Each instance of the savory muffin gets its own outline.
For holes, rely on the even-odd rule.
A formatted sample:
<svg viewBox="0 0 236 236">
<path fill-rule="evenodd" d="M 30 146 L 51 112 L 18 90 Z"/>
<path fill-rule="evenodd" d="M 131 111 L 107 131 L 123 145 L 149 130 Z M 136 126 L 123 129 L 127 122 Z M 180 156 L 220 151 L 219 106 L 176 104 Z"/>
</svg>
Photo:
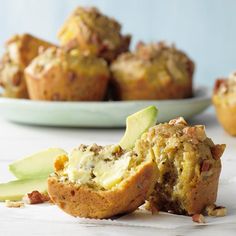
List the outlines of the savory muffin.
<svg viewBox="0 0 236 236">
<path fill-rule="evenodd" d="M 212 100 L 215 107 L 216 113 L 219 121 L 225 130 L 231 135 L 236 136 L 236 73 L 234 73 L 230 75 L 228 79 L 218 79 L 215 83 L 214 91 L 213 93 Z"/>
<path fill-rule="evenodd" d="M 6 43 L 6 50 L 9 55 L 10 59 L 15 63 L 19 65 L 21 68 L 25 68 L 32 60 L 34 58 L 38 55 L 39 49 L 43 50 L 49 47 L 55 46 L 54 45 L 48 42 L 33 36 L 29 34 L 23 34 L 19 35 L 17 34 L 10 38 Z"/>
<path fill-rule="evenodd" d="M 151 151 L 145 156 L 139 156 L 133 151 L 125 151 L 118 145 L 113 145 L 104 147 L 95 144 L 88 146 L 82 145 L 74 150 L 69 157 L 64 155 L 58 157 L 54 163 L 55 173 L 50 176 L 48 180 L 48 190 L 50 197 L 54 203 L 67 213 L 75 216 L 91 218 L 108 218 L 119 214 L 131 212 L 143 204 L 152 191 L 154 186 L 157 172 L 155 163 L 153 159 L 153 154 Z"/>
<path fill-rule="evenodd" d="M 28 94 L 24 74 L 24 70 L 26 66 L 30 63 L 32 59 L 38 55 L 39 50 L 43 50 L 47 48 L 52 46 L 52 44 L 37 38 L 31 35 L 27 34 L 23 34 L 21 35 L 15 35 L 9 39 L 6 43 L 5 47 L 6 51 L 1 60 L 0 61 L 0 84 L 4 89 L 3 96 L 7 97 L 18 98 L 28 98 Z"/>
<path fill-rule="evenodd" d="M 192 81 L 194 69 L 194 64 L 188 56 L 181 51 L 176 49 L 174 46 L 168 46 L 164 42 L 148 44 L 140 43 L 136 46 L 136 50 L 132 53 L 128 52 L 121 55 L 111 64 L 112 78 L 112 88 L 115 95 L 115 99 L 122 100 L 144 100 L 167 99 L 174 99 L 187 98 L 192 96 Z"/>
<path fill-rule="evenodd" d="M 49 48 L 43 52 L 31 62 L 31 63 L 25 70 L 26 81 L 30 98 L 34 100 L 68 101 L 100 101 L 104 98 L 109 78 L 109 70 L 106 61 L 101 58 L 97 58 L 91 55 L 83 55 L 76 49 L 70 50 L 68 51 L 53 47 L 55 48 Z"/>
<path fill-rule="evenodd" d="M 195 126 L 189 126 L 183 118 L 179 118 L 166 123 L 160 124 L 149 129 L 149 131 L 143 134 L 140 140 L 137 141 L 134 150 L 139 155 L 146 155 L 147 151 L 152 149 L 157 164 L 158 174 L 154 191 L 149 199 L 149 208 L 180 214 L 192 215 L 202 212 L 206 206 L 210 205 L 215 203 L 217 195 L 218 183 L 219 177 L 221 170 L 221 162 L 220 158 L 224 151 L 226 145 L 216 145 L 206 135 L 204 126 L 199 125 Z"/>
<path fill-rule="evenodd" d="M 3 87 L 3 91 L 2 96 L 6 97 L 15 98 L 28 98 L 28 93 L 24 76 L 24 73 L 21 67 L 17 64 L 12 61 L 7 53 L 6 52 L 0 61 L 0 86 L 2 86 Z"/>
<path fill-rule="evenodd" d="M 58 34 L 59 42 L 60 40 L 61 45 L 67 48 L 73 48 L 77 47 L 86 53 L 96 55 L 105 59 L 109 62 L 116 58 L 119 54 L 128 50 L 130 41 L 130 36 L 128 35 L 125 36 L 121 35 L 121 25 L 115 20 L 104 15 L 97 9 L 93 7 L 89 8 L 78 7 L 67 20 L 62 27 Z"/>
</svg>

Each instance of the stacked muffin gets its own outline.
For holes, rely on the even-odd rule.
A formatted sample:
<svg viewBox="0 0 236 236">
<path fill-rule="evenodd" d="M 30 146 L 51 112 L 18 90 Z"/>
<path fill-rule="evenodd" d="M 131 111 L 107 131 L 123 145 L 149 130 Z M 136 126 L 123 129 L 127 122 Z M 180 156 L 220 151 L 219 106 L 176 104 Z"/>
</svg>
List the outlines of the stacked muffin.
<svg viewBox="0 0 236 236">
<path fill-rule="evenodd" d="M 146 44 L 139 43 L 133 53 L 128 52 L 131 36 L 121 34 L 121 25 L 114 19 L 102 14 L 99 10 L 93 7 L 89 8 L 78 7 L 65 22 L 58 33 L 58 38 L 61 46 L 56 46 L 29 35 L 16 36 L 7 43 L 7 53 L 3 56 L 0 67 L 0 83 L 5 91 L 3 95 L 8 97 L 23 98 L 29 98 L 35 100 L 66 101 L 103 101 L 104 99 L 119 100 L 176 99 L 192 97 L 192 80 L 194 69 L 194 64 L 185 54 L 172 46 L 168 46 L 163 43 L 151 44 Z M 44 46 L 44 50 L 38 50 Z"/>
</svg>

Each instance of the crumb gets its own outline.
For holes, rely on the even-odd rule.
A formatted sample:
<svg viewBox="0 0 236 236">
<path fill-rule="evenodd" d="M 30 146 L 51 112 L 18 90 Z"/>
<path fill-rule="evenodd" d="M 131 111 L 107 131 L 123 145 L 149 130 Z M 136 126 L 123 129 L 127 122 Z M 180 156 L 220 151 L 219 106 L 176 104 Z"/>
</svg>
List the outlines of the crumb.
<svg viewBox="0 0 236 236">
<path fill-rule="evenodd" d="M 37 191 L 32 191 L 31 193 L 27 193 L 23 198 L 23 201 L 27 204 L 38 204 L 50 201 L 50 199 L 48 195 L 43 193 L 41 193 Z"/>
<path fill-rule="evenodd" d="M 181 124 L 187 126 L 188 125 L 186 121 L 185 121 L 183 117 L 178 117 L 178 118 L 170 120 L 169 123 L 170 125 L 174 125 Z"/>
<path fill-rule="evenodd" d="M 214 216 L 219 217 L 226 216 L 227 214 L 227 208 L 222 206 L 217 206 L 214 204 L 207 206 L 205 210 L 207 215 L 210 216 Z"/>
<path fill-rule="evenodd" d="M 24 203 L 20 201 L 14 201 L 6 200 L 5 203 L 6 207 L 13 208 L 19 208 L 24 207 Z"/>
<path fill-rule="evenodd" d="M 201 214 L 194 214 L 192 217 L 192 221 L 198 223 L 205 223 L 205 217 Z"/>
<path fill-rule="evenodd" d="M 149 201 L 145 203 L 145 208 L 146 210 L 151 212 L 153 214 L 158 214 L 159 212 L 158 208 L 156 206 L 155 202 L 150 199 Z"/>
</svg>

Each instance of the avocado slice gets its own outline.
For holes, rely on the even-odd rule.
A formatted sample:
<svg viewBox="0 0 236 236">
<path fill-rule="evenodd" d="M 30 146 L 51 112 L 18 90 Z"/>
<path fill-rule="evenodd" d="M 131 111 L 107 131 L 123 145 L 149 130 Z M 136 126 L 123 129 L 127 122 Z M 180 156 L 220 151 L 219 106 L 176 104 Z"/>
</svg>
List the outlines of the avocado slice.
<svg viewBox="0 0 236 236">
<path fill-rule="evenodd" d="M 123 149 L 129 149 L 133 148 L 134 145 L 136 140 L 141 137 L 141 135 L 151 127 L 155 125 L 156 123 L 157 118 L 158 110 L 155 106 L 150 106 L 133 114 L 127 117 L 126 122 L 126 130 L 124 135 L 120 141 L 119 144 Z"/>
<path fill-rule="evenodd" d="M 34 179 L 26 179 L 11 181 L 7 183 L 4 183 L 0 184 L 0 201 L 10 200 L 14 201 L 21 200 L 23 196 L 27 193 L 29 193 L 35 190 L 37 190 L 42 193 L 47 191 L 47 177 L 40 177 L 42 178 Z"/>
<path fill-rule="evenodd" d="M 9 169 L 13 174 L 13 175 L 19 179 L 32 179 L 40 177 L 47 176 L 53 172 L 53 165 L 55 158 L 59 156 L 60 155 L 67 155 L 67 154 L 63 149 L 55 148 L 49 148 L 49 149 L 38 152 L 22 159 L 18 160 L 14 162 L 9 165 Z"/>
</svg>

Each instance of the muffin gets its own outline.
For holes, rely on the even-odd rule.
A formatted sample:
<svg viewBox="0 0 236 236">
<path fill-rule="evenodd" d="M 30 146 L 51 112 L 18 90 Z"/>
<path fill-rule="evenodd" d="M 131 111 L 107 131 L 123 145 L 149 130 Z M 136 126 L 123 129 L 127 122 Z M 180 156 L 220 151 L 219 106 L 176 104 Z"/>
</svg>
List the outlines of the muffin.
<svg viewBox="0 0 236 236">
<path fill-rule="evenodd" d="M 6 42 L 6 50 L 11 60 L 22 68 L 24 69 L 32 60 L 34 58 L 38 55 L 39 50 L 41 47 L 41 50 L 54 46 L 54 45 L 48 42 L 41 39 L 35 37 L 29 34 L 22 34 L 20 35 L 15 35 Z"/>
<path fill-rule="evenodd" d="M 146 155 L 147 151 L 152 149 L 157 164 L 158 174 L 154 191 L 149 199 L 148 208 L 178 214 L 191 215 L 201 213 L 207 206 L 215 203 L 217 196 L 218 183 L 221 170 L 221 162 L 220 158 L 224 151 L 226 145 L 216 145 L 206 135 L 204 126 L 199 125 L 195 126 L 189 126 L 183 118 L 173 119 L 168 123 L 159 124 L 149 129 L 149 131 L 143 134 L 140 140 L 136 142 L 134 150 L 138 155 Z"/>
<path fill-rule="evenodd" d="M 30 98 L 34 100 L 66 101 L 100 101 L 104 98 L 109 78 L 109 70 L 106 61 L 101 58 L 97 58 L 91 55 L 86 56 L 82 54 L 76 49 L 67 51 L 59 48 L 48 48 L 32 61 L 30 65 L 25 70 L 26 81 Z"/>
<path fill-rule="evenodd" d="M 112 77 L 112 88 L 115 99 L 120 100 L 139 100 L 172 99 L 178 99 L 191 97 L 193 95 L 192 88 L 192 81 L 194 69 L 194 63 L 182 51 L 178 50 L 173 46 L 168 46 L 164 43 L 149 44 L 139 43 L 137 46 L 135 51 L 131 53 L 130 52 L 124 53 L 117 58 L 111 65 Z"/>
<path fill-rule="evenodd" d="M 234 73 L 230 75 L 228 79 L 219 79 L 215 82 L 214 93 L 213 91 L 212 101 L 214 105 L 216 111 L 217 117 L 220 123 L 223 127 L 230 135 L 235 136 L 236 136 L 236 73 Z"/>
<path fill-rule="evenodd" d="M 53 202 L 66 212 L 74 216 L 99 219 L 112 217 L 119 214 L 128 213 L 133 211 L 143 204 L 153 190 L 157 172 L 155 163 L 151 152 L 146 156 L 138 156 L 133 150 L 129 151 L 123 150 L 119 145 L 113 145 L 104 147 L 94 144 L 89 146 L 83 145 L 75 149 L 69 157 L 64 155 L 57 158 L 54 164 L 55 169 L 55 173 L 50 176 L 48 180 L 48 193 Z"/>
<path fill-rule="evenodd" d="M 97 9 L 93 7 L 89 8 L 78 7 L 66 21 L 58 33 L 58 37 L 60 42 L 63 47 L 70 48 L 78 48 L 88 54 L 92 54 L 97 56 L 102 57 L 109 62 L 115 59 L 119 54 L 128 50 L 130 42 L 130 35 L 124 35 L 126 36 L 121 35 L 121 25 L 115 20 L 104 15 Z"/>
<path fill-rule="evenodd" d="M 0 61 L 0 84 L 4 89 L 3 96 L 7 97 L 18 98 L 28 98 L 28 94 L 24 74 L 24 70 L 26 66 L 30 63 L 33 58 L 37 56 L 39 51 L 52 46 L 52 44 L 37 38 L 31 35 L 27 34 L 20 35 L 15 35 L 7 41 L 5 47 L 6 51 L 1 60 Z"/>
<path fill-rule="evenodd" d="M 21 67 L 17 64 L 13 62 L 12 61 L 7 53 L 6 52 L 0 61 L 0 85 L 3 89 L 3 91 L 2 96 L 6 97 L 15 98 L 28 98 L 28 93 L 24 76 L 24 73 Z"/>
</svg>

